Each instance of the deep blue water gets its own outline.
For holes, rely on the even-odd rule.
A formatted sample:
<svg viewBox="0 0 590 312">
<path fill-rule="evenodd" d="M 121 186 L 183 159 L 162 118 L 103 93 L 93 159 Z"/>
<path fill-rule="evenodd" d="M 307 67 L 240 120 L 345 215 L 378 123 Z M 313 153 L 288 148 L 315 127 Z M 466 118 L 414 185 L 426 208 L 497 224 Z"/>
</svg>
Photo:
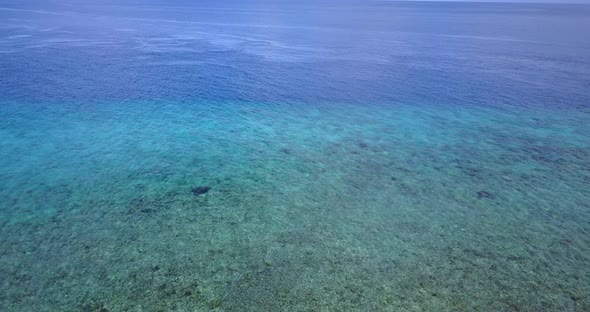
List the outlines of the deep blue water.
<svg viewBox="0 0 590 312">
<path fill-rule="evenodd" d="M 203 2 L 173 1 L 116 2 L 0 1 L 0 296 L 1 311 L 425 311 L 590 311 L 590 36 L 590 5 L 364 1 L 360 2 Z"/>
<path fill-rule="evenodd" d="M 2 97 L 6 100 L 38 101 L 84 101 L 158 99 L 186 100 L 197 99 L 219 100 L 308 102 L 313 101 L 351 102 L 422 102 L 461 105 L 505 103 L 520 106 L 556 106 L 579 107 L 587 104 L 588 74 L 590 41 L 585 31 L 589 26 L 589 6 L 574 5 L 423 3 L 394 3 L 374 1 L 366 4 L 263 4 L 257 5 L 213 3 L 193 4 L 180 2 L 175 4 L 147 3 L 140 5 L 59 4 L 49 5 L 26 5 L 4 4 L 2 10 Z"/>
</svg>

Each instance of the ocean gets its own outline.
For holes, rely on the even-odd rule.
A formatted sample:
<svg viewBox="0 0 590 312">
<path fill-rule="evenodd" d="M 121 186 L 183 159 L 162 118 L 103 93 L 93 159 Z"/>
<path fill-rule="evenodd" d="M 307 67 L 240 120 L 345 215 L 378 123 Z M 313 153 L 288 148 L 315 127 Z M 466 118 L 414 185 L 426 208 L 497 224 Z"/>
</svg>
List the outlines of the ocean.
<svg viewBox="0 0 590 312">
<path fill-rule="evenodd" d="M 0 1 L 0 311 L 590 311 L 590 4 L 557 4 L 361 1 L 325 2 L 156 1 Z"/>
</svg>

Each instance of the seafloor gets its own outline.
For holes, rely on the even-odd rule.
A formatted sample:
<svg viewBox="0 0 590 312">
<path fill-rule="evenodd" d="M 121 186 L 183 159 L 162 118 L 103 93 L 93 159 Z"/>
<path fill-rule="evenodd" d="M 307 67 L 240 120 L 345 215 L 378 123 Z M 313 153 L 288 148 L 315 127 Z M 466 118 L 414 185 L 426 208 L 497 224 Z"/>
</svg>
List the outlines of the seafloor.
<svg viewBox="0 0 590 312">
<path fill-rule="evenodd" d="M 5 311 L 565 311 L 590 311 L 590 129 L 588 108 L 516 108 L 440 105 L 382 105 L 239 103 L 114 102 L 89 105 L 66 103 L 41 104 L 9 102 L 0 104 L 0 310 Z"/>
</svg>

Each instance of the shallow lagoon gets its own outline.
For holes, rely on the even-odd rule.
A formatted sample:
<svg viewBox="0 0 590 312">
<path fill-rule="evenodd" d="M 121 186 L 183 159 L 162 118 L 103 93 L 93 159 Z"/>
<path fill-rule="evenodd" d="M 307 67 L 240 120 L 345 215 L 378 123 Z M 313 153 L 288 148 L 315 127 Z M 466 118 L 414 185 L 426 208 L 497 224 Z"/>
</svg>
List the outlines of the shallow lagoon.
<svg viewBox="0 0 590 312">
<path fill-rule="evenodd" d="M 386 10 L 421 21 L 464 17 L 444 25 L 447 34 L 437 34 L 425 24 L 393 24 L 378 18 L 382 9 L 365 8 L 363 13 L 376 17 L 353 39 L 337 36 L 350 30 L 337 19 L 297 19 L 302 9 L 231 9 L 245 20 L 227 20 L 227 15 L 192 13 L 209 21 L 182 20 L 181 10 L 130 6 L 116 10 L 110 7 L 46 8 L 52 14 L 31 12 L 31 7 L 3 11 L 2 65 L 0 116 L 0 309 L 10 311 L 187 311 L 450 310 L 543 310 L 582 311 L 590 309 L 590 134 L 587 86 L 589 69 L 583 42 L 575 38 L 523 36 L 518 26 L 466 28 L 458 35 L 453 25 L 474 23 L 469 14 L 496 16 L 494 21 L 559 20 L 570 17 L 559 26 L 568 29 L 584 21 L 584 10 L 540 10 L 536 6 L 511 7 L 465 4 L 464 9 L 396 4 Z M 271 19 L 261 28 L 261 15 Z"/>
</svg>

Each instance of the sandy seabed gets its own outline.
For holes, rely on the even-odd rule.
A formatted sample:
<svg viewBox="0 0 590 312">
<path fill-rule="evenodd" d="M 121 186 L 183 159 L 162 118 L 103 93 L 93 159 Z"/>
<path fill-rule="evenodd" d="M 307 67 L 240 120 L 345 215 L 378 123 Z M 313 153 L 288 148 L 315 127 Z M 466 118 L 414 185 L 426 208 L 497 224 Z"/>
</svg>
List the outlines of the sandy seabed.
<svg viewBox="0 0 590 312">
<path fill-rule="evenodd" d="M 587 123 L 589 110 L 536 109 L 439 105 L 373 105 L 319 104 L 130 102 L 88 105 L 66 104 L 26 104 L 10 102 L 0 105 L 0 274 L 0 310 L 5 311 L 509 311 L 588 311 L 590 306 L 590 132 Z"/>
</svg>

